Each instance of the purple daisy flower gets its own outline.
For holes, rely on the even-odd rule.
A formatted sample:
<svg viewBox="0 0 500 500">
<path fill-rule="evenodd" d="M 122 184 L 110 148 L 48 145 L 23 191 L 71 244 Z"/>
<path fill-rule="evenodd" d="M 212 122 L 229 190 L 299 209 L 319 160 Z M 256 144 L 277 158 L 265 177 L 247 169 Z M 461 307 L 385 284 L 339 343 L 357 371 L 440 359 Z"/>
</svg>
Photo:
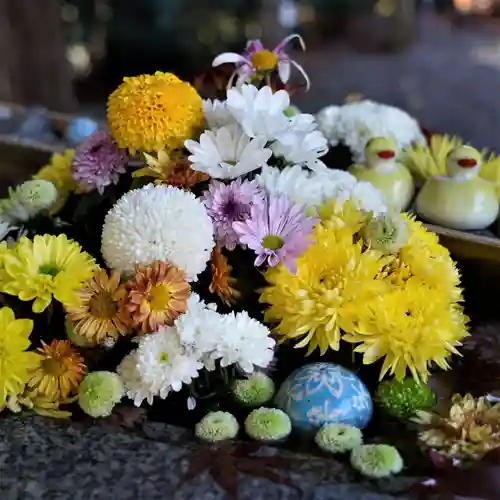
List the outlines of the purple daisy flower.
<svg viewBox="0 0 500 500">
<path fill-rule="evenodd" d="M 229 250 L 234 250 L 239 242 L 239 238 L 233 227 L 233 222 L 244 222 L 250 217 L 252 207 L 257 206 L 263 203 L 264 195 L 256 183 L 252 181 L 244 181 L 238 179 L 228 184 L 217 181 L 212 181 L 208 190 L 203 194 L 203 200 L 208 213 L 213 222 L 216 242 L 221 246 L 223 246 Z"/>
<path fill-rule="evenodd" d="M 75 154 L 72 163 L 72 177 L 81 187 L 87 191 L 95 189 L 102 194 L 106 186 L 117 183 L 121 174 L 125 173 L 125 166 L 128 160 L 128 154 L 123 150 L 119 149 L 116 143 L 108 133 L 103 131 L 98 131 L 93 134 L 86 140 L 76 148 Z"/>
<path fill-rule="evenodd" d="M 309 237 L 317 220 L 311 217 L 307 217 L 302 206 L 293 204 L 287 197 L 268 197 L 263 204 L 252 206 L 251 216 L 246 221 L 233 223 L 233 228 L 238 235 L 241 244 L 245 244 L 257 254 L 255 262 L 256 267 L 267 261 L 272 268 L 282 262 L 290 272 L 296 273 L 296 260 L 306 249 L 311 241 Z"/>
</svg>

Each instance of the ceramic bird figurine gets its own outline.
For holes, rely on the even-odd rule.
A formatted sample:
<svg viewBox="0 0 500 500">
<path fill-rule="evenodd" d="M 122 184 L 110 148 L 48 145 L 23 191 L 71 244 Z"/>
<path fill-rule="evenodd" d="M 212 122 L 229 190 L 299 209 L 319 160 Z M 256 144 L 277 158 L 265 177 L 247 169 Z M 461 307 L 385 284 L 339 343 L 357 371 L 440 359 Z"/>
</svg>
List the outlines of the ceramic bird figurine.
<svg viewBox="0 0 500 500">
<path fill-rule="evenodd" d="M 355 164 L 350 167 L 349 172 L 359 180 L 369 182 L 380 191 L 388 207 L 396 212 L 406 210 L 411 202 L 414 194 L 414 184 L 412 176 L 406 167 L 396 160 L 397 154 L 397 147 L 396 143 L 393 139 L 380 137 L 370 139 L 365 147 L 365 164 Z"/>
<path fill-rule="evenodd" d="M 448 155 L 446 161 L 447 174 L 430 177 L 425 183 L 416 200 L 416 210 L 420 217 L 430 222 L 449 228 L 463 230 L 477 230 L 484 229 L 492 224 L 498 216 L 499 210 L 499 203 L 493 183 L 478 176 L 481 166 L 482 155 L 475 149 L 469 146 L 455 147 Z"/>
</svg>

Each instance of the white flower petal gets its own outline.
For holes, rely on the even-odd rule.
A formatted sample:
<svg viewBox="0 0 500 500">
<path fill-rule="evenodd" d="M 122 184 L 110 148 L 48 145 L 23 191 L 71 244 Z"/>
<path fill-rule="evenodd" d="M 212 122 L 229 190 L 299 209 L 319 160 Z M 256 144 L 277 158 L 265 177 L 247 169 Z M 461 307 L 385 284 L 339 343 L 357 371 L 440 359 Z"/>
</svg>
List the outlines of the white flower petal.
<svg viewBox="0 0 500 500">
<path fill-rule="evenodd" d="M 219 55 L 214 59 L 212 63 L 212 67 L 216 67 L 225 64 L 247 64 L 250 62 L 246 58 L 241 55 L 236 53 L 227 52 Z"/>
</svg>

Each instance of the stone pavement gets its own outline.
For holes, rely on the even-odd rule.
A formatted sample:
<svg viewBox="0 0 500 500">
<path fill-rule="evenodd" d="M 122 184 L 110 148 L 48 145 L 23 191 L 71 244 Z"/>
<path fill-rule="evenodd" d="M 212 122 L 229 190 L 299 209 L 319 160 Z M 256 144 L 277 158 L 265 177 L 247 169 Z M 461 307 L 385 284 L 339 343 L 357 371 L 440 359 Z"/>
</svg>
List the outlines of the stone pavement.
<svg viewBox="0 0 500 500">
<path fill-rule="evenodd" d="M 297 98 L 297 104 L 307 111 L 313 112 L 328 104 L 339 104 L 349 93 L 360 93 L 369 98 L 404 108 L 415 116 L 427 129 L 460 135 L 478 147 L 488 147 L 500 152 L 500 27 L 491 23 L 465 27 L 453 26 L 449 20 L 425 12 L 420 19 L 420 39 L 405 51 L 389 54 L 361 54 L 342 44 L 326 45 L 320 49 L 310 51 L 300 58 L 312 80 L 312 91 Z"/>
</svg>

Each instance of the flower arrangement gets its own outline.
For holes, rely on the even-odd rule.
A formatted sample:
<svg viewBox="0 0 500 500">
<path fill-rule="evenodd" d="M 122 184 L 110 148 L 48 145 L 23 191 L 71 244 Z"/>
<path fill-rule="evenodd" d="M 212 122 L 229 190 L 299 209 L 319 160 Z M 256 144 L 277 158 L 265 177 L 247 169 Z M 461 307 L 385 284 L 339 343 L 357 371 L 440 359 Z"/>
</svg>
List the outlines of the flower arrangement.
<svg viewBox="0 0 500 500">
<path fill-rule="evenodd" d="M 424 139 L 417 126 L 403 114 L 367 103 L 368 115 L 353 103 L 329 125 L 337 127 L 325 136 L 325 121 L 290 107 L 290 67 L 298 68 L 310 86 L 306 73 L 283 49 L 293 35 L 271 52 L 259 42 L 250 42 L 244 55 L 222 54 L 213 64 L 234 63 L 234 73 L 220 99 L 204 99 L 193 86 L 166 72 L 127 78 L 109 97 L 107 112 L 109 132 L 98 131 L 75 149 L 54 155 L 49 163 L 0 203 L 3 241 L 0 245 L 0 294 L 4 305 L 0 311 L 0 409 L 31 409 L 43 415 L 66 417 L 83 412 L 93 418 L 109 417 L 118 403 L 149 407 L 162 400 L 188 419 L 199 438 L 212 443 L 235 438 L 240 428 L 246 430 L 247 437 L 266 442 L 285 440 L 294 428 L 295 416 L 272 406 L 276 385 L 296 367 L 287 364 L 288 346 L 295 347 L 302 365 L 312 353 L 326 361 L 344 351 L 357 366 L 374 365 L 374 380 L 413 378 L 398 414 L 413 408 L 411 393 L 437 369 L 447 370 L 468 332 L 459 272 L 448 251 L 412 214 L 391 212 L 378 189 L 346 172 L 327 167 L 322 159 L 334 141 L 343 140 L 360 152 L 349 131 L 362 123 L 370 130 L 378 123 L 383 133 L 394 132 L 401 147 Z M 352 465 L 372 478 L 400 472 L 403 461 L 394 448 L 362 444 L 361 432 L 348 423 L 329 421 L 315 439 L 323 449 L 336 452 L 352 450 Z M 362 397 L 354 395 L 353 407 L 362 408 Z M 324 411 L 312 412 L 320 425 Z"/>
</svg>

